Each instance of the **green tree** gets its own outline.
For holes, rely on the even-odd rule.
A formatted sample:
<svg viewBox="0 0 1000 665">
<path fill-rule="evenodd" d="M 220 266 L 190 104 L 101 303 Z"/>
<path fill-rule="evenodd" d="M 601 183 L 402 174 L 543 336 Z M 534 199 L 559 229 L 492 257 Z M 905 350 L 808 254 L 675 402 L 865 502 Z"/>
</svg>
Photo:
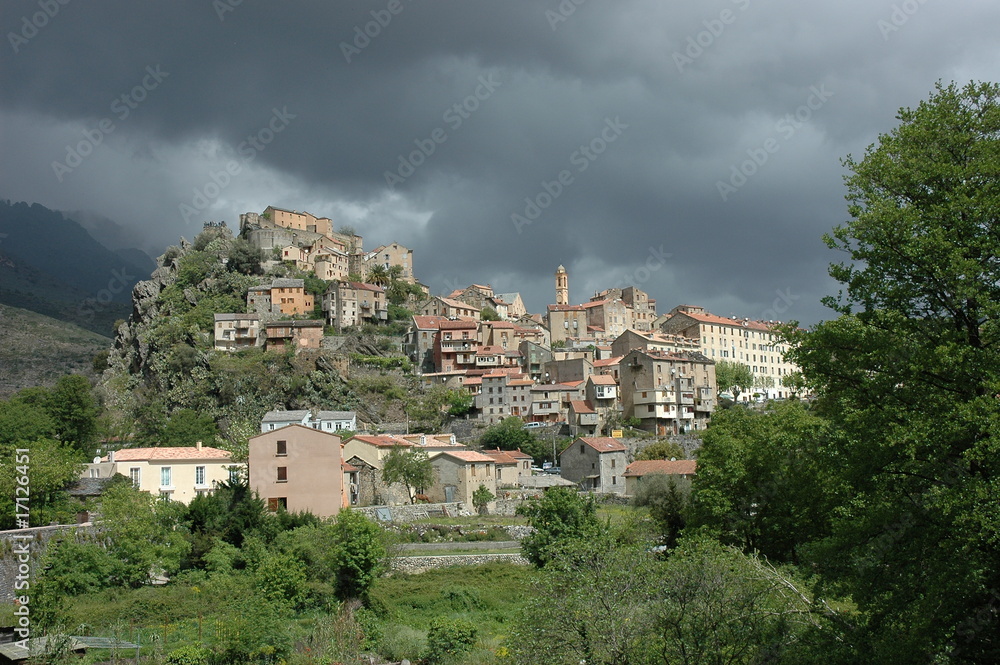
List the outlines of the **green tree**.
<svg viewBox="0 0 1000 665">
<path fill-rule="evenodd" d="M 390 280 L 389 271 L 383 266 L 375 263 L 369 270 L 367 274 L 367 283 L 383 286 L 389 284 Z"/>
<path fill-rule="evenodd" d="M 484 306 L 481 311 L 481 320 L 486 321 L 499 321 L 500 319 L 499 315 L 494 308 L 489 306 Z"/>
<path fill-rule="evenodd" d="M 801 372 L 794 372 L 782 376 L 780 384 L 789 390 L 789 397 L 794 399 L 806 391 L 807 384 L 803 375 Z"/>
<path fill-rule="evenodd" d="M 334 528 L 334 535 L 337 545 L 333 553 L 333 567 L 336 572 L 336 585 L 338 596 L 343 599 L 354 598 L 366 599 L 372 588 L 387 568 L 387 552 L 382 529 L 362 514 L 345 508 L 337 516 Z"/>
<path fill-rule="evenodd" d="M 51 439 L 40 438 L 33 441 L 21 440 L 16 443 L 0 444 L 0 525 L 0 529 L 11 529 L 16 527 L 15 514 L 26 512 L 16 506 L 27 506 L 30 526 L 44 526 L 53 521 L 64 524 L 72 521 L 75 511 L 70 503 L 66 488 L 82 474 L 84 459 L 79 451 L 61 442 Z M 30 492 L 27 503 L 17 504 L 18 491 L 18 487 L 26 488 Z M 27 479 L 27 486 L 23 483 L 21 479 Z"/>
<path fill-rule="evenodd" d="M 653 443 L 639 451 L 635 456 L 635 460 L 656 460 L 687 459 L 683 448 L 679 443 L 663 439 Z"/>
<path fill-rule="evenodd" d="M 483 449 L 497 448 L 501 450 L 520 450 L 530 455 L 537 461 L 548 457 L 550 447 L 541 441 L 529 430 L 524 429 L 524 422 L 516 416 L 510 416 L 487 428 L 480 437 L 480 443 Z"/>
<path fill-rule="evenodd" d="M 475 644 L 478 633 L 478 627 L 473 623 L 465 619 L 448 619 L 444 617 L 435 617 L 431 622 L 427 638 L 427 648 L 424 654 L 424 662 L 430 665 L 435 665 L 446 662 L 467 651 Z"/>
<path fill-rule="evenodd" d="M 764 412 L 742 409 L 731 409 L 715 414 L 699 451 L 697 475 L 693 484 L 693 520 L 697 525 L 711 527 L 724 542 L 781 561 L 796 561 L 799 546 L 829 535 L 832 513 L 843 490 L 843 482 L 836 472 L 837 459 L 826 452 L 836 440 L 835 432 L 828 422 L 797 402 L 772 402 Z"/>
<path fill-rule="evenodd" d="M 472 499 L 473 505 L 481 515 L 484 513 L 488 504 L 493 501 L 497 497 L 491 492 L 482 483 L 473 494 Z"/>
<path fill-rule="evenodd" d="M 600 525 L 596 515 L 596 505 L 592 496 L 582 498 L 574 488 L 555 487 L 548 490 L 541 499 L 533 499 L 519 506 L 516 513 L 526 516 L 530 525 L 536 530 L 521 540 L 521 548 L 523 555 L 535 566 L 542 567 L 553 558 L 552 548 L 569 540 L 594 537 L 599 531 Z"/>
<path fill-rule="evenodd" d="M 191 545 L 177 528 L 185 509 L 183 504 L 153 497 L 149 493 L 139 491 L 126 482 L 109 488 L 101 498 L 101 525 L 107 536 L 107 548 L 116 564 L 111 577 L 112 584 L 130 587 L 140 587 L 150 582 L 153 575 L 162 574 L 170 575 L 178 571 Z"/>
<path fill-rule="evenodd" d="M 527 665 L 539 663 L 602 664 L 667 662 L 649 659 L 651 604 L 655 598 L 660 581 L 658 571 L 662 566 L 641 546 L 622 544 L 603 534 L 596 537 L 566 541 L 551 550 L 552 559 L 541 572 L 537 592 L 532 594 L 515 620 L 510 642 L 515 662 Z"/>
<path fill-rule="evenodd" d="M 726 360 L 718 360 L 715 365 L 717 386 L 719 393 L 730 392 L 734 395 L 734 400 L 738 400 L 740 394 L 750 389 L 753 385 L 754 378 L 750 367 L 742 363 Z"/>
<path fill-rule="evenodd" d="M 673 549 L 687 523 L 690 506 L 691 483 L 689 479 L 667 474 L 650 474 L 643 477 L 633 500 L 634 505 L 648 508 L 652 519 L 661 536 L 662 542 L 668 549 Z"/>
<path fill-rule="evenodd" d="M 407 449 L 401 446 L 393 446 L 383 462 L 382 480 L 388 484 L 402 483 L 406 488 L 411 505 L 414 501 L 414 494 L 432 485 L 434 481 L 432 464 L 426 452 L 422 450 Z"/>
<path fill-rule="evenodd" d="M 214 420 L 211 416 L 189 409 L 182 409 L 173 413 L 169 418 L 157 443 L 161 446 L 172 447 L 188 447 L 193 446 L 200 441 L 206 446 L 214 446 L 218 430 Z"/>
<path fill-rule="evenodd" d="M 263 251 L 244 238 L 236 238 L 229 250 L 227 268 L 231 271 L 246 275 L 263 275 L 262 263 L 264 259 Z"/>
<path fill-rule="evenodd" d="M 14 446 L 19 443 L 33 441 L 40 438 L 50 438 L 56 436 L 56 423 L 45 407 L 40 404 L 34 404 L 25 400 L 20 395 L 16 395 L 7 401 L 0 401 L 0 446 Z"/>
<path fill-rule="evenodd" d="M 899 112 L 899 125 L 868 148 L 862 160 L 845 159 L 850 220 L 825 237 L 830 248 L 846 253 L 850 260 L 830 266 L 830 273 L 845 289 L 823 301 L 841 315 L 806 332 L 789 332 L 793 345 L 790 356 L 817 391 L 823 410 L 846 435 L 835 449 L 837 469 L 851 489 L 836 514 L 832 536 L 815 552 L 819 569 L 857 602 L 865 621 L 855 633 L 859 662 L 947 662 L 984 663 L 1000 661 L 996 613 L 1000 587 L 1000 513 L 996 509 L 996 489 L 1000 471 L 1000 402 L 996 398 L 1000 384 L 1000 240 L 996 224 L 1000 195 L 1000 86 L 994 83 L 938 84 L 928 100 Z"/>
<path fill-rule="evenodd" d="M 49 394 L 44 405 L 54 421 L 57 435 L 60 440 L 72 446 L 86 455 L 92 454 L 94 447 L 94 437 L 97 427 L 97 419 L 100 414 L 100 405 L 93 393 L 89 382 L 83 375 L 68 375 L 60 378 Z"/>
</svg>

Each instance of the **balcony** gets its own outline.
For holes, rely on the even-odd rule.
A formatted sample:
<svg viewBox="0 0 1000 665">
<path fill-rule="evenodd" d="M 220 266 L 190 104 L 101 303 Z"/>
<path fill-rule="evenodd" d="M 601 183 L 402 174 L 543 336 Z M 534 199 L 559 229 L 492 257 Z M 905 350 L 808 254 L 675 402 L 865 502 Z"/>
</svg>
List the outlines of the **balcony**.
<svg viewBox="0 0 1000 665">
<path fill-rule="evenodd" d="M 680 404 L 687 406 L 694 406 L 694 393 L 681 393 Z"/>
</svg>

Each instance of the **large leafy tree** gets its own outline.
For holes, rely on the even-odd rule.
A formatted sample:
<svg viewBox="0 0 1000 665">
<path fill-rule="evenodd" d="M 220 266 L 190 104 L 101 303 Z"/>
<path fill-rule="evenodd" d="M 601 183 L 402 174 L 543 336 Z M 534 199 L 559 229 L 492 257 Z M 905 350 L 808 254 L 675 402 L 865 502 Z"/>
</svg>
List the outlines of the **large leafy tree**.
<svg viewBox="0 0 1000 665">
<path fill-rule="evenodd" d="M 377 581 L 387 568 L 388 562 L 384 536 L 382 528 L 362 514 L 346 508 L 338 514 L 333 529 L 334 538 L 337 544 L 332 556 L 332 566 L 336 572 L 336 587 L 338 595 L 341 599 L 358 598 L 365 599 Z"/>
<path fill-rule="evenodd" d="M 697 474 L 693 486 L 694 524 L 711 528 L 723 542 L 782 561 L 796 561 L 798 546 L 829 535 L 831 514 L 842 492 L 843 481 L 836 472 L 837 460 L 830 447 L 836 434 L 828 422 L 797 401 L 772 403 L 764 412 L 741 409 L 731 409 L 717 413 L 705 435 L 699 453 Z"/>
<path fill-rule="evenodd" d="M 754 376 L 749 366 L 735 361 L 721 360 L 716 362 L 716 377 L 718 392 L 732 392 L 734 399 L 738 399 L 739 395 L 752 387 L 754 382 Z"/>
<path fill-rule="evenodd" d="M 851 635 L 858 657 L 867 662 L 1000 662 L 1000 538 L 1000 513 L 997 509 L 1000 463 L 1000 257 L 1000 85 L 988 83 L 938 85 L 928 100 L 899 112 L 899 125 L 867 149 L 862 160 L 845 159 L 850 219 L 825 239 L 830 248 L 846 253 L 848 260 L 831 266 L 831 275 L 845 286 L 838 296 L 824 300 L 840 317 L 793 336 L 797 346 L 790 355 L 817 390 L 826 411 L 847 436 L 837 449 L 838 467 L 851 490 L 839 512 L 832 537 L 816 552 L 821 571 L 857 601 L 863 622 Z"/>
<path fill-rule="evenodd" d="M 548 490 L 541 499 L 534 499 L 517 507 L 518 514 L 527 516 L 529 523 L 536 530 L 521 540 L 521 549 L 524 557 L 540 568 L 554 558 L 553 548 L 564 545 L 569 540 L 594 538 L 600 531 L 600 524 L 596 515 L 596 506 L 593 497 L 582 498 L 574 488 L 555 487 Z"/>
<path fill-rule="evenodd" d="M 387 484 L 402 483 L 406 488 L 411 505 L 414 501 L 414 493 L 432 485 L 434 481 L 432 464 L 426 452 L 422 450 L 406 449 L 401 446 L 394 446 L 387 455 L 383 463 L 382 478 Z"/>
</svg>

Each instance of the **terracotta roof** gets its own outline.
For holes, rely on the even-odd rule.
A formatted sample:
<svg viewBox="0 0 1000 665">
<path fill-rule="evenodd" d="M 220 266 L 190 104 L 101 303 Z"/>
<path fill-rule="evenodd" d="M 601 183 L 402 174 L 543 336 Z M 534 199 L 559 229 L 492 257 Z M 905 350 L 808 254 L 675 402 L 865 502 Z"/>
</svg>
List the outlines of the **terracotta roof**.
<svg viewBox="0 0 1000 665">
<path fill-rule="evenodd" d="M 253 320 L 258 320 L 260 316 L 256 313 L 214 313 L 214 321 Z"/>
<path fill-rule="evenodd" d="M 696 460 L 646 460 L 642 461 L 635 461 L 627 466 L 624 475 L 627 477 L 638 477 L 653 474 L 694 475 L 696 472 Z"/>
<path fill-rule="evenodd" d="M 582 380 L 577 380 L 575 381 L 561 382 L 555 385 L 563 386 L 569 389 L 574 389 L 578 387 L 585 382 Z"/>
<path fill-rule="evenodd" d="M 507 386 L 517 386 L 534 385 L 534 381 L 530 379 L 514 379 L 508 381 Z"/>
<path fill-rule="evenodd" d="M 364 290 L 377 292 L 381 293 L 384 292 L 384 289 L 378 285 L 360 282 L 353 282 L 345 281 L 341 284 L 348 284 L 352 289 L 359 290 Z"/>
<path fill-rule="evenodd" d="M 593 360 L 593 367 L 606 367 L 616 365 L 618 365 L 623 357 L 624 356 L 616 356 L 611 358 L 598 360 Z"/>
<path fill-rule="evenodd" d="M 342 471 L 344 472 L 353 473 L 361 470 L 351 465 L 346 462 L 342 462 Z"/>
<path fill-rule="evenodd" d="M 747 328 L 766 331 L 771 331 L 772 325 L 765 322 L 747 319 L 729 318 L 718 316 L 713 314 L 705 313 L 678 312 L 673 316 L 687 316 L 699 322 L 717 325 L 725 325 L 740 328 Z"/>
<path fill-rule="evenodd" d="M 479 308 L 475 307 L 464 302 L 440 296 L 439 295 L 438 299 L 447 306 L 462 309 L 467 309 L 475 311 L 479 311 Z"/>
<path fill-rule="evenodd" d="M 612 375 L 601 374 L 590 375 L 589 380 L 596 385 L 617 385 L 617 383 Z"/>
<path fill-rule="evenodd" d="M 482 377 L 471 376 L 464 379 L 463 381 L 463 385 L 482 385 Z"/>
<path fill-rule="evenodd" d="M 454 319 L 456 320 L 446 319 L 439 324 L 439 328 L 443 330 L 468 329 L 476 329 L 478 324 L 474 319 L 466 318 Z"/>
<path fill-rule="evenodd" d="M 627 449 L 619 440 L 608 437 L 581 437 L 569 445 L 571 446 L 578 441 L 583 442 L 599 453 L 616 452 L 625 452 Z"/>
<path fill-rule="evenodd" d="M 505 349 L 500 346 L 482 346 L 477 350 L 476 354 L 477 356 L 486 355 L 502 355 L 505 353 Z"/>
<path fill-rule="evenodd" d="M 411 447 L 414 445 L 407 440 L 391 435 L 356 435 L 345 441 L 345 444 L 353 440 L 357 440 L 377 447 L 391 447 L 396 446 Z"/>
<path fill-rule="evenodd" d="M 508 455 L 515 459 L 529 460 L 533 459 L 531 456 L 523 452 L 519 449 L 512 451 L 505 451 Z"/>
<path fill-rule="evenodd" d="M 483 450 L 482 453 L 492 459 L 497 465 L 517 465 L 519 462 L 506 451 L 497 450 Z"/>
<path fill-rule="evenodd" d="M 227 460 L 231 458 L 231 452 L 211 447 L 204 447 L 200 449 L 193 447 L 166 447 L 125 449 L 114 452 L 114 462 L 165 460 Z M 101 461 L 109 461 L 106 455 Z"/>
<path fill-rule="evenodd" d="M 586 401 L 580 400 L 571 400 L 570 405 L 573 411 L 578 414 L 585 413 L 597 413 Z"/>
<path fill-rule="evenodd" d="M 415 315 L 412 317 L 415 327 L 418 329 L 439 329 L 441 322 L 447 322 L 449 318 L 435 315 Z"/>
<path fill-rule="evenodd" d="M 491 464 L 494 460 L 491 457 L 475 451 L 464 450 L 462 451 L 444 451 L 438 456 L 450 456 L 465 462 L 472 463 L 486 462 Z"/>
<path fill-rule="evenodd" d="M 603 300 L 591 301 L 583 304 L 581 307 L 587 309 L 607 304 L 610 301 L 607 299 L 601 299 Z"/>
</svg>

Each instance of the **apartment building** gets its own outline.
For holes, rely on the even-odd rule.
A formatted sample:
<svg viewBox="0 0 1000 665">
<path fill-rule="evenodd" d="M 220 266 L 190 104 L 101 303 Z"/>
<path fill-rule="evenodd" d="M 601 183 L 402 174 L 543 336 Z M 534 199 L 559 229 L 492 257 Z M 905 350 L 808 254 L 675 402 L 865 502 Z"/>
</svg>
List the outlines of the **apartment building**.
<svg viewBox="0 0 1000 665">
<path fill-rule="evenodd" d="M 247 348 L 252 348 L 260 344 L 260 324 L 259 315 L 255 313 L 215 313 L 214 318 L 214 350 L 229 352 Z"/>
<path fill-rule="evenodd" d="M 774 331 L 776 322 L 722 317 L 707 313 L 701 306 L 681 305 L 673 309 L 660 323 L 660 329 L 664 332 L 685 337 L 700 345 L 700 352 L 712 360 L 726 360 L 739 362 L 750 367 L 758 386 L 740 398 L 744 400 L 751 400 L 755 391 L 767 399 L 789 397 L 789 390 L 780 384 L 783 377 L 799 371 L 796 365 L 784 359 L 788 348 Z"/>
<path fill-rule="evenodd" d="M 388 308 L 385 291 L 380 285 L 340 280 L 330 284 L 323 295 L 322 308 L 326 316 L 327 324 L 342 330 L 347 327 L 369 323 L 378 324 L 385 323 L 388 318 Z"/>
<path fill-rule="evenodd" d="M 620 397 L 623 416 L 640 418 L 642 429 L 661 435 L 684 433 L 705 428 L 714 409 L 716 395 L 715 362 L 698 352 L 667 353 L 656 351 L 645 351 L 636 349 L 626 355 L 620 363 Z"/>
<path fill-rule="evenodd" d="M 277 315 L 285 316 L 304 315 L 311 314 L 314 309 L 314 296 L 305 291 L 304 279 L 276 278 L 271 283 L 248 288 L 246 309 L 263 317 Z"/>
</svg>

